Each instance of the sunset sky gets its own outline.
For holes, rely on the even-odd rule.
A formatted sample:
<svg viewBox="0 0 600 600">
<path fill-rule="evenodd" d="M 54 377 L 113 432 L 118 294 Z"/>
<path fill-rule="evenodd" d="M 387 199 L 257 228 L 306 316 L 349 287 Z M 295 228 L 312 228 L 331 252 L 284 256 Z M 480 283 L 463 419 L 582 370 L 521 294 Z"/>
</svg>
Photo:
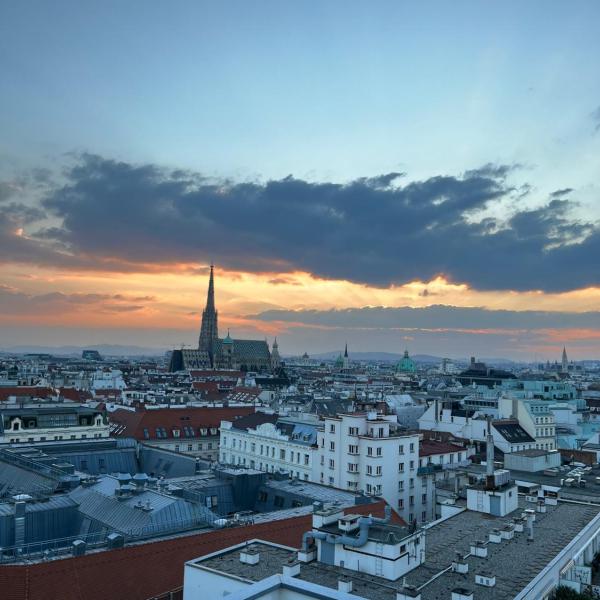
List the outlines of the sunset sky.
<svg viewBox="0 0 600 600">
<path fill-rule="evenodd" d="M 283 354 L 339 350 L 347 340 L 350 350 L 423 353 L 453 357 L 480 356 L 534 360 L 559 359 L 564 344 L 572 359 L 600 358 L 600 4 L 596 2 L 338 2 L 81 2 L 3 2 L 0 12 L 0 347 L 117 344 L 161 349 L 196 344 L 211 260 L 216 266 L 216 297 L 222 335 L 229 327 L 234 337 L 277 337 Z"/>
</svg>

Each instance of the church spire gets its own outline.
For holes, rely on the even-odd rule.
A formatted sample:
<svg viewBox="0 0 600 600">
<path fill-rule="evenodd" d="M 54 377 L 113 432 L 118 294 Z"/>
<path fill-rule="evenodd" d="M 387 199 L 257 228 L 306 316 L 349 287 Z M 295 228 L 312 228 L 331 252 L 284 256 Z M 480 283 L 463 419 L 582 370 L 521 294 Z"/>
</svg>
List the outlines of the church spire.
<svg viewBox="0 0 600 600">
<path fill-rule="evenodd" d="M 214 266 L 211 262 L 206 306 L 202 314 L 202 320 L 199 341 L 199 349 L 208 352 L 212 362 L 213 345 L 218 338 L 218 312 L 215 307 L 214 286 Z"/>
<path fill-rule="evenodd" d="M 348 358 L 348 350 L 347 343 L 345 344 L 345 348 L 344 357 L 347 358 Z"/>
<path fill-rule="evenodd" d="M 563 372 L 568 372 L 568 360 L 567 356 L 566 347 L 563 347 L 561 366 L 562 373 Z"/>
</svg>

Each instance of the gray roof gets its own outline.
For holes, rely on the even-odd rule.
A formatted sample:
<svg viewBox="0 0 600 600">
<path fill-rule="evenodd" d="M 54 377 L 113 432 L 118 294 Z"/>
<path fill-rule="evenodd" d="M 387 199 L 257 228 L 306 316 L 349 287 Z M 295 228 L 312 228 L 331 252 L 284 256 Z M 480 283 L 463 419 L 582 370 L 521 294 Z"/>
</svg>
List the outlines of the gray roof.
<svg viewBox="0 0 600 600">
<path fill-rule="evenodd" d="M 88 487 L 79 487 L 71 493 L 72 498 L 80 504 L 79 511 L 95 523 L 94 530 L 105 528 L 119 531 L 126 534 L 138 535 L 143 533 L 143 529 L 152 530 L 185 528 L 192 524 L 206 519 L 210 520 L 215 516 L 204 507 L 179 498 L 151 490 L 146 490 L 125 500 L 118 500 L 114 492 L 120 485 L 115 477 L 103 477 L 95 485 Z M 140 501 L 144 506 L 148 501 L 153 510 L 147 511 L 135 507 Z"/>
<path fill-rule="evenodd" d="M 406 584 L 420 586 L 422 600 L 447 600 L 450 590 L 458 588 L 475 588 L 474 574 L 487 573 L 496 577 L 496 587 L 477 586 L 477 600 L 495 600 L 515 597 L 600 511 L 600 506 L 585 506 L 561 503 L 557 506 L 548 506 L 547 513 L 536 513 L 534 542 L 527 542 L 527 533 L 517 533 L 512 540 L 504 540 L 499 544 L 488 544 L 488 558 L 468 557 L 469 570 L 467 574 L 456 573 L 449 569 L 458 551 L 464 554 L 469 553 L 471 541 L 486 539 L 492 529 L 500 528 L 509 518 L 500 519 L 481 513 L 465 511 L 426 530 L 426 559 L 424 563 L 406 575 Z M 313 561 L 307 564 L 302 564 L 299 579 L 336 589 L 341 576 L 352 579 L 352 594 L 372 600 L 396 600 L 396 593 L 403 587 L 403 578 L 394 581 Z M 292 549 L 254 542 L 261 558 L 258 565 L 245 565 L 239 561 L 239 548 L 212 557 L 197 564 L 253 581 L 257 581 L 281 572 L 282 565 L 295 558 L 296 554 Z M 526 504 L 522 503 L 521 508 L 510 516 L 519 516 Z"/>
<path fill-rule="evenodd" d="M 255 359 L 263 361 L 270 361 L 270 353 L 268 345 L 266 341 L 258 340 L 233 339 L 234 350 L 234 354 L 241 358 L 248 360 L 252 360 Z M 223 339 L 217 339 L 213 344 L 213 349 L 215 353 L 220 353 L 223 345 Z"/>
</svg>

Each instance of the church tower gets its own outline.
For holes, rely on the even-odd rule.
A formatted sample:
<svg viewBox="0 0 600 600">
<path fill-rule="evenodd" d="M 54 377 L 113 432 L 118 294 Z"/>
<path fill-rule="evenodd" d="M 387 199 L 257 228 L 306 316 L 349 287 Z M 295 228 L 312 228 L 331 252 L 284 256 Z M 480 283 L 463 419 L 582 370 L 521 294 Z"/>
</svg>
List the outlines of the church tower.
<svg viewBox="0 0 600 600">
<path fill-rule="evenodd" d="M 275 338 L 272 346 L 271 357 L 271 366 L 272 370 L 277 370 L 281 365 L 281 360 L 280 355 L 278 349 L 278 345 L 277 338 Z"/>
<path fill-rule="evenodd" d="M 218 338 L 218 312 L 215 307 L 214 290 L 214 268 L 211 263 L 208 291 L 206 306 L 202 314 L 202 319 L 199 340 L 199 350 L 208 352 L 213 363 L 213 347 Z"/>
<path fill-rule="evenodd" d="M 563 347 L 562 357 L 561 366 L 561 371 L 565 373 L 568 372 L 568 360 L 567 356 L 566 349 L 567 348 Z"/>
<path fill-rule="evenodd" d="M 343 359 L 343 364 L 342 368 L 347 371 L 350 367 L 350 362 L 348 352 L 347 342 L 345 348 Z"/>
</svg>

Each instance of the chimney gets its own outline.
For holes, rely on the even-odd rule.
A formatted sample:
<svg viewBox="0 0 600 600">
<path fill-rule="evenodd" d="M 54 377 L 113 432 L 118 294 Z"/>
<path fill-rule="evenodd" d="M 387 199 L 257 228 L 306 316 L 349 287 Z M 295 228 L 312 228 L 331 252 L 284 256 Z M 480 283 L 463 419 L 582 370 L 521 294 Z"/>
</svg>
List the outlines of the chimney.
<svg viewBox="0 0 600 600">
<path fill-rule="evenodd" d="M 259 563 L 260 553 L 256 550 L 249 546 L 240 552 L 240 562 L 244 564 L 255 565 Z"/>
<path fill-rule="evenodd" d="M 488 416 L 487 421 L 486 453 L 486 485 L 487 489 L 492 489 L 495 487 L 494 476 L 494 443 L 493 436 L 491 432 L 491 417 Z"/>
<path fill-rule="evenodd" d="M 288 561 L 288 563 L 283 566 L 283 575 L 289 577 L 294 577 L 300 575 L 300 562 L 293 558 Z"/>
<path fill-rule="evenodd" d="M 482 558 L 487 558 L 488 552 L 487 543 L 483 541 L 479 540 L 470 544 L 470 551 L 471 555 L 476 556 Z"/>
<path fill-rule="evenodd" d="M 351 593 L 352 591 L 352 579 L 351 579 L 347 577 L 341 577 L 338 581 L 338 591 L 346 593 Z"/>
<path fill-rule="evenodd" d="M 490 531 L 489 536 L 489 542 L 492 543 L 500 544 L 502 539 L 501 533 L 498 529 L 494 529 Z"/>
<path fill-rule="evenodd" d="M 459 551 L 455 551 L 455 559 L 452 563 L 452 571 L 458 573 L 464 574 L 468 573 L 469 567 L 464 557 Z"/>
<path fill-rule="evenodd" d="M 533 542 L 534 538 L 534 532 L 533 523 L 535 519 L 535 512 L 530 509 L 525 510 L 526 515 L 528 532 L 528 542 Z"/>
<path fill-rule="evenodd" d="M 421 594 L 416 587 L 408 584 L 403 584 L 402 588 L 397 592 L 396 596 L 396 600 L 421 600 Z"/>
</svg>

